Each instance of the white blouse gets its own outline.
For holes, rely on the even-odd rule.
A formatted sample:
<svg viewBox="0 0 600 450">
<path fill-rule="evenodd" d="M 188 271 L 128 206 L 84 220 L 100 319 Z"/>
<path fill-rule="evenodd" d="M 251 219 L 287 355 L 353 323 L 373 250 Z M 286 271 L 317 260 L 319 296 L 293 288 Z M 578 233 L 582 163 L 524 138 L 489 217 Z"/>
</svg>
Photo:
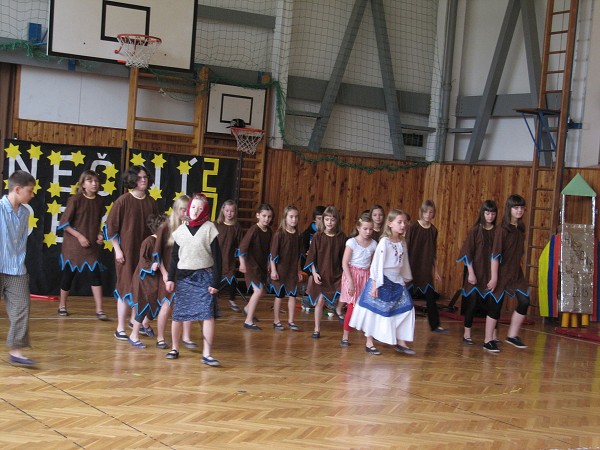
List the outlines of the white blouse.
<svg viewBox="0 0 600 450">
<path fill-rule="evenodd" d="M 412 274 L 409 263 L 407 251 L 404 242 L 393 243 L 388 237 L 382 237 L 377 245 L 371 266 L 371 271 L 370 278 L 374 280 L 378 288 L 384 284 L 384 274 L 390 281 L 404 285 L 412 280 Z"/>
<path fill-rule="evenodd" d="M 362 247 L 357 241 L 354 237 L 348 239 L 346 243 L 346 247 L 349 247 L 352 251 L 352 256 L 349 265 L 359 268 L 368 268 L 371 264 L 372 258 L 377 246 L 377 241 L 372 240 L 368 247 Z"/>
</svg>

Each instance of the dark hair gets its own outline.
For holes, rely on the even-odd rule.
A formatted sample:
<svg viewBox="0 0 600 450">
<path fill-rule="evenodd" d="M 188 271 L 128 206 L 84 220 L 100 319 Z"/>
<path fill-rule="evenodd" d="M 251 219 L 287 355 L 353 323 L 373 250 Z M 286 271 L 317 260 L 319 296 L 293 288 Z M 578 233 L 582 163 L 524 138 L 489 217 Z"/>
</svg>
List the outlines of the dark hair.
<svg viewBox="0 0 600 450">
<path fill-rule="evenodd" d="M 146 221 L 146 225 L 147 225 L 152 234 L 155 234 L 158 229 L 162 224 L 164 222 L 167 220 L 167 216 L 164 214 L 152 214 L 150 215 L 149 215 Z"/>
<path fill-rule="evenodd" d="M 149 170 L 142 165 L 133 165 L 135 166 L 130 166 L 126 173 L 124 174 L 123 179 L 123 183 L 126 189 L 132 189 L 136 187 L 137 182 L 139 173 L 143 171 L 147 174 L 148 178 L 148 186 L 150 186 L 154 183 L 154 179 Z"/>
<path fill-rule="evenodd" d="M 269 211 L 273 213 L 274 213 L 274 211 L 271 205 L 267 203 L 263 203 L 258 207 L 256 212 L 259 213 L 263 211 Z"/>
<path fill-rule="evenodd" d="M 491 200 L 485 200 L 482 204 L 479 211 L 478 218 L 475 225 L 485 225 L 486 221 L 485 220 L 485 212 L 493 212 L 497 213 L 498 211 L 497 205 L 495 201 Z M 495 226 L 497 217 L 492 221 Z"/>
<path fill-rule="evenodd" d="M 526 206 L 526 201 L 521 195 L 513 194 L 507 198 L 504 210 L 504 216 L 502 220 L 502 226 L 510 230 L 511 220 L 511 208 L 518 206 Z M 517 226 L 518 230 L 524 231 L 525 227 L 524 223 L 522 219 L 518 219 Z"/>
<path fill-rule="evenodd" d="M 10 193 L 15 187 L 19 187 L 36 186 L 36 180 L 29 172 L 21 170 L 17 170 L 11 174 L 8 179 L 8 189 Z"/>
<path fill-rule="evenodd" d="M 324 207 L 326 206 L 319 205 L 315 207 L 313 211 L 313 220 L 317 218 L 315 217 L 320 215 L 322 216 L 326 208 Z"/>
<path fill-rule="evenodd" d="M 76 191 L 77 194 L 83 194 L 84 192 L 83 186 L 84 182 L 90 179 L 94 178 L 98 179 L 98 182 L 100 182 L 100 177 L 98 173 L 92 170 L 85 170 L 80 176 L 79 180 L 77 184 Z"/>
</svg>

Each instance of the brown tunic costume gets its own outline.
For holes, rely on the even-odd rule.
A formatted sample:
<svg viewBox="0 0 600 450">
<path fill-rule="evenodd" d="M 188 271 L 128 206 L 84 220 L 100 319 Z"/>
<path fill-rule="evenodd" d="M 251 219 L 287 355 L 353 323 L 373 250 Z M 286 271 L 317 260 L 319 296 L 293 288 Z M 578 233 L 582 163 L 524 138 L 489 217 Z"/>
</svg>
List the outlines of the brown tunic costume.
<svg viewBox="0 0 600 450">
<path fill-rule="evenodd" d="M 243 237 L 243 233 L 240 224 L 229 225 L 222 223 L 224 224 L 215 224 L 218 231 L 218 241 L 221 252 L 222 262 L 222 281 L 225 281 L 230 284 L 234 284 L 235 280 L 236 267 L 237 263 L 236 253 Z"/>
<path fill-rule="evenodd" d="M 529 288 L 521 267 L 521 262 L 524 252 L 525 232 L 517 227 L 509 224 L 509 227 L 501 226 L 497 227 L 494 237 L 494 241 L 492 251 L 492 257 L 499 260 L 498 277 L 496 288 L 491 294 L 498 303 L 506 293 L 513 298 L 518 291 L 524 295 L 529 297 Z"/>
<path fill-rule="evenodd" d="M 168 272 L 170 265 L 173 243 L 173 241 L 169 242 L 171 236 L 171 232 L 167 219 L 159 228 L 156 233 L 156 240 L 153 252 L 153 262 L 162 262 L 167 272 Z M 166 292 L 166 286 L 163 280 L 162 272 L 158 269 L 155 275 L 159 277 L 158 284 L 158 301 L 160 306 L 166 300 L 170 305 L 175 294 Z"/>
<path fill-rule="evenodd" d="M 120 246 L 123 252 L 125 260 L 123 264 L 115 263 L 116 275 L 117 280 L 114 292 L 115 298 L 132 303 L 132 281 L 139 256 L 140 247 L 143 240 L 151 234 L 145 222 L 149 215 L 159 213 L 156 201 L 147 194 L 143 199 L 139 199 L 130 193 L 124 193 L 114 203 L 106 221 L 105 238 L 109 240 L 118 237 Z"/>
<path fill-rule="evenodd" d="M 146 237 L 142 243 L 139 253 L 139 261 L 134 273 L 132 283 L 133 303 L 132 307 L 135 307 L 137 316 L 142 316 L 146 315 L 150 318 L 156 317 L 160 308 L 158 302 L 158 294 L 159 278 L 163 278 L 158 270 L 156 273 L 151 270 L 154 260 L 153 256 L 157 238 L 153 235 Z"/>
<path fill-rule="evenodd" d="M 244 256 L 246 269 L 245 278 L 247 288 L 253 285 L 257 287 L 267 286 L 267 269 L 269 250 L 272 235 L 272 231 L 269 227 L 264 231 L 256 224 L 250 227 L 244 236 L 240 244 L 239 252 L 240 256 Z"/>
<path fill-rule="evenodd" d="M 101 247 L 97 242 L 100 232 L 101 220 L 104 213 L 104 200 L 98 195 L 91 199 L 86 197 L 82 194 L 76 194 L 68 199 L 66 208 L 61 217 L 58 229 L 64 229 L 68 226 L 76 230 L 84 236 L 90 243 L 90 247 L 82 247 L 76 237 L 72 235 L 67 231 L 64 231 L 61 257 L 61 268 L 64 270 L 68 266 L 71 271 L 94 270 L 99 263 L 99 255 Z"/>
<path fill-rule="evenodd" d="M 324 298 L 328 303 L 333 304 L 340 293 L 340 285 L 342 273 L 342 260 L 345 249 L 345 244 L 347 239 L 345 234 L 340 232 L 333 236 L 328 236 L 323 232 L 317 232 L 313 236 L 306 262 L 305 269 L 314 266 L 314 268 L 321 278 L 322 285 L 315 283 L 312 274 L 309 278 L 307 289 L 307 294 L 312 305 L 316 304 L 319 295 L 323 295 Z"/>
<path fill-rule="evenodd" d="M 269 257 L 276 265 L 279 280 L 271 280 L 271 288 L 279 297 L 286 296 L 296 296 L 298 280 L 298 270 L 300 257 L 302 253 L 302 238 L 298 232 L 290 233 L 285 230 L 280 228 L 275 233 L 271 242 L 270 253 Z"/>
<path fill-rule="evenodd" d="M 491 276 L 491 264 L 492 248 L 495 232 L 495 228 L 487 230 L 482 226 L 478 224 L 470 229 L 461 249 L 459 258 L 456 262 L 463 262 L 465 267 L 471 264 L 477 280 L 477 284 L 473 285 L 468 282 L 468 273 L 465 274 L 462 294 L 464 298 L 477 291 L 481 297 L 485 297 L 489 292 L 487 289 L 487 284 L 490 280 Z"/>
<path fill-rule="evenodd" d="M 406 240 L 410 266 L 412 271 L 413 280 L 409 288 L 413 289 L 415 293 L 419 290 L 423 295 L 430 289 L 434 290 L 433 273 L 434 262 L 437 254 L 437 241 L 438 231 L 432 223 L 429 228 L 423 228 L 417 220 L 409 225 L 406 235 Z"/>
</svg>

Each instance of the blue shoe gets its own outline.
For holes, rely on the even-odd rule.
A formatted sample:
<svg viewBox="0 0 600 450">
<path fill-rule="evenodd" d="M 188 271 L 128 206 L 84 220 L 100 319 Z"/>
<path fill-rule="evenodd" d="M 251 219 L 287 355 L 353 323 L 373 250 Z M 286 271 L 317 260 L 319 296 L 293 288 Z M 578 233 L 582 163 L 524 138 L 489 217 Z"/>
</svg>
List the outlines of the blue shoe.
<svg viewBox="0 0 600 450">
<path fill-rule="evenodd" d="M 252 324 L 248 324 L 244 322 L 243 326 L 244 328 L 253 330 L 258 331 L 262 329 L 253 323 Z"/>
<path fill-rule="evenodd" d="M 124 332 L 126 331 L 120 331 L 116 330 L 114 333 L 114 337 L 118 340 L 124 341 L 128 341 L 129 340 L 128 335 Z"/>
<path fill-rule="evenodd" d="M 148 337 L 154 337 L 155 335 L 154 331 L 153 330 L 150 326 L 146 327 L 143 327 L 142 325 L 140 332 L 141 334 L 144 334 Z M 143 333 L 142 332 L 143 329 Z"/>
<path fill-rule="evenodd" d="M 210 356 L 205 357 L 204 355 L 201 359 L 201 361 L 202 363 L 213 367 L 220 366 L 220 361 Z"/>
<path fill-rule="evenodd" d="M 139 341 L 134 341 L 129 338 L 128 339 L 129 344 L 137 348 L 143 349 L 147 347 L 146 346 L 142 341 L 138 340 Z"/>
<path fill-rule="evenodd" d="M 31 359 L 24 357 L 18 357 L 11 354 L 9 354 L 9 362 L 14 363 L 12 364 L 17 364 L 29 366 L 35 365 L 35 361 Z"/>
</svg>

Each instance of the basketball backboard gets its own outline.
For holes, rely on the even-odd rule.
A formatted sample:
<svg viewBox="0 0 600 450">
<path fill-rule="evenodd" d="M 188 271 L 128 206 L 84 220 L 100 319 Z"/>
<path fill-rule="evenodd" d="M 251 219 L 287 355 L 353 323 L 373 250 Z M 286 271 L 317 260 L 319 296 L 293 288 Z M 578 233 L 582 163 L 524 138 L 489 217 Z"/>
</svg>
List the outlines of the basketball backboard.
<svg viewBox="0 0 600 450">
<path fill-rule="evenodd" d="M 117 62 L 125 58 L 114 52 L 118 48 L 117 35 L 123 33 L 131 33 L 151 35 L 162 39 L 161 45 L 150 61 L 151 66 L 180 70 L 191 70 L 194 64 L 197 0 L 125 0 L 121 1 L 105 0 L 50 0 L 50 11 L 48 53 L 57 56 L 97 60 L 107 62 Z"/>
</svg>

